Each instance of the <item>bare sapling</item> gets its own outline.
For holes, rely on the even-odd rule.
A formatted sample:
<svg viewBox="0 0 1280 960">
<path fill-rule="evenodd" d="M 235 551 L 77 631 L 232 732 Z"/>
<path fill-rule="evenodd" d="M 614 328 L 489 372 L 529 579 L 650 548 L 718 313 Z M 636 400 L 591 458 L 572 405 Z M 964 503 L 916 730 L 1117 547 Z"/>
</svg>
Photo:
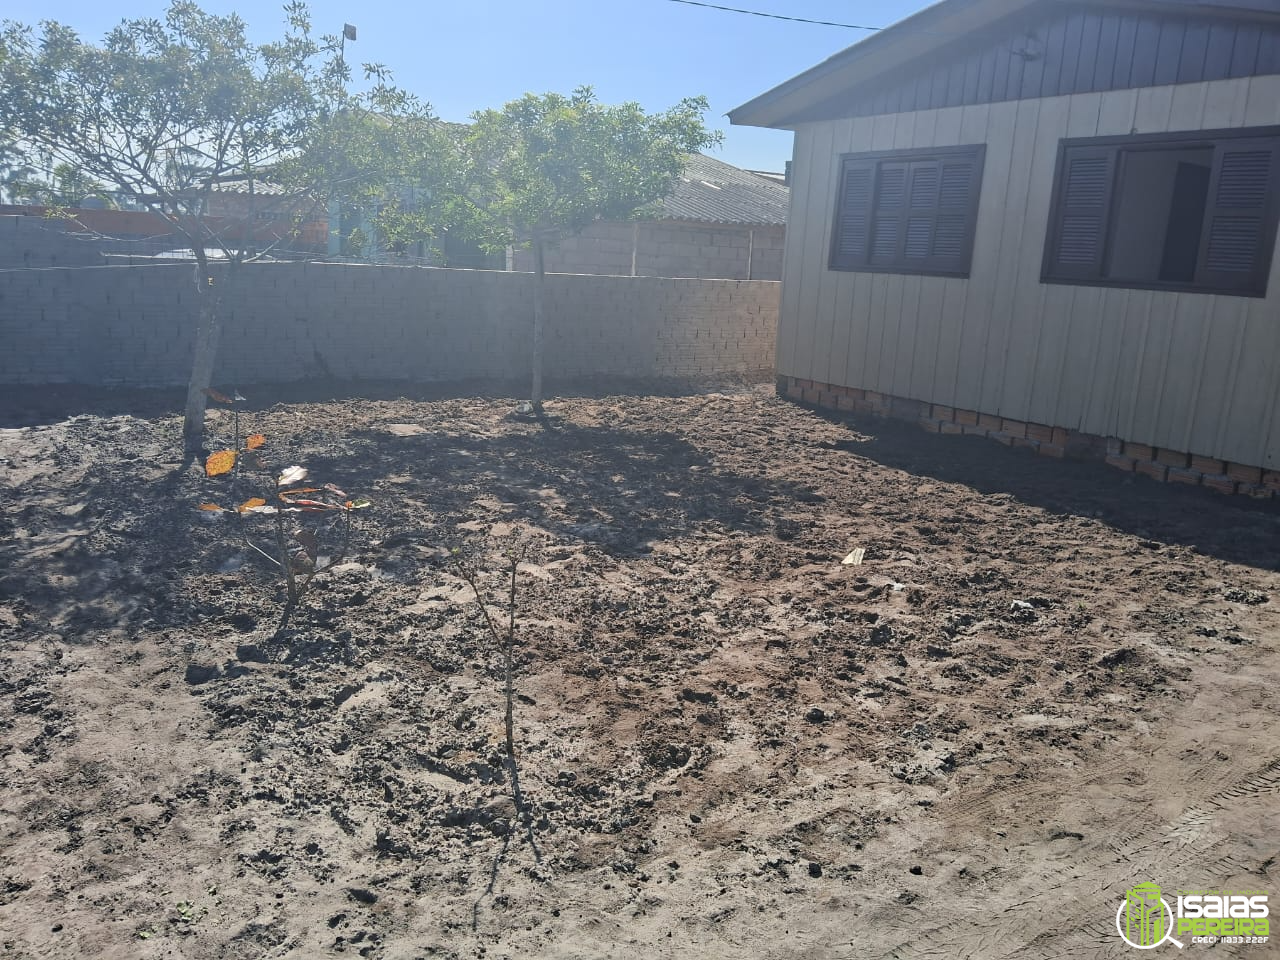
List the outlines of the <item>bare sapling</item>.
<svg viewBox="0 0 1280 960">
<path fill-rule="evenodd" d="M 505 629 L 500 625 L 501 613 L 496 617 L 486 600 L 476 567 L 456 548 L 453 552 L 456 569 L 472 590 L 489 636 L 502 653 L 505 702 L 505 765 L 509 773 L 512 797 L 536 862 L 541 863 L 542 857 L 534 834 L 532 813 L 521 790 L 514 734 L 514 712 L 515 632 L 519 565 L 528 553 L 529 544 L 516 544 L 504 552 L 507 560 L 507 580 Z M 488 886 L 472 906 L 472 929 L 477 930 L 480 904 L 488 896 L 493 894 L 502 860 L 507 848 L 508 838 L 494 861 Z"/>
<path fill-rule="evenodd" d="M 526 545 L 508 551 L 509 575 L 505 633 L 496 621 L 485 600 L 475 568 L 461 557 L 459 551 L 455 551 L 459 573 L 472 589 L 490 635 L 503 657 L 505 703 L 505 750 L 509 763 L 514 765 L 516 755 L 514 736 L 514 661 L 516 602 L 518 568 L 527 551 Z"/>
</svg>

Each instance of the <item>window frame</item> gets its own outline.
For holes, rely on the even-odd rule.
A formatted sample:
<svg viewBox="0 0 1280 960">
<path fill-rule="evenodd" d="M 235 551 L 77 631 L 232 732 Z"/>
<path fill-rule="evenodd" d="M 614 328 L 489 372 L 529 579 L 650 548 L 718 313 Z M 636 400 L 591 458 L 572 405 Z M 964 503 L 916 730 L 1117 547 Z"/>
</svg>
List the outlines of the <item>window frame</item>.
<svg viewBox="0 0 1280 960">
<path fill-rule="evenodd" d="M 835 199 L 827 266 L 830 271 L 925 276 L 968 279 L 971 271 L 985 164 L 986 143 L 970 144 L 840 154 Z M 957 265 L 954 269 L 936 266 L 916 266 L 905 260 L 904 255 L 908 232 L 905 222 L 897 242 L 900 248 L 895 263 L 872 263 L 874 214 L 877 208 L 881 182 L 879 174 L 882 162 L 912 163 L 933 159 L 942 160 L 965 155 L 973 160 L 969 193 L 964 209 L 965 222 L 960 235 L 960 251 L 954 259 Z M 841 228 L 846 196 L 845 180 L 850 164 L 874 163 L 876 172 L 872 182 L 868 208 L 871 214 L 867 230 L 866 254 L 858 261 L 840 253 L 842 234 Z M 942 208 L 939 202 L 933 206 L 934 227 L 936 232 L 937 211 Z"/>
<path fill-rule="evenodd" d="M 1056 156 L 1040 278 L 1046 284 L 1234 296 L 1265 299 L 1274 265 L 1277 230 L 1280 226 L 1280 125 L 1060 139 Z M 1210 173 L 1210 190 L 1217 182 L 1220 169 L 1217 150 L 1232 141 L 1275 139 L 1270 179 L 1264 186 L 1266 197 L 1261 215 L 1263 221 L 1258 261 L 1247 282 L 1234 285 L 1203 281 L 1198 282 L 1122 279 L 1101 276 L 1109 261 L 1116 230 L 1115 213 L 1120 198 L 1125 152 L 1130 152 L 1207 148 L 1215 151 Z M 1075 150 L 1109 154 L 1109 168 L 1101 243 L 1096 266 L 1099 275 L 1090 275 L 1087 270 L 1074 271 L 1055 261 L 1062 239 L 1068 152 Z M 1209 269 L 1206 259 L 1209 236 L 1206 228 L 1215 206 L 1212 193 L 1206 200 L 1200 248 L 1196 262 L 1197 274 Z"/>
</svg>

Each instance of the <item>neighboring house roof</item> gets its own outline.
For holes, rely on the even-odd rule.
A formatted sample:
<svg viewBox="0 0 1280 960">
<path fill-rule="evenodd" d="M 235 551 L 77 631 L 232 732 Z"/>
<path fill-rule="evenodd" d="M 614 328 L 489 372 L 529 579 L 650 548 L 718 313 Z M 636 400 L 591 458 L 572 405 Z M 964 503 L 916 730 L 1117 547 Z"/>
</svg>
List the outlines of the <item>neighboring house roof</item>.
<svg viewBox="0 0 1280 960">
<path fill-rule="evenodd" d="M 943 0 L 874 34 L 729 112 L 731 123 L 786 129 L 807 121 L 880 112 L 896 112 L 888 98 L 880 109 L 855 110 L 855 100 L 862 103 L 888 85 L 918 87 L 921 73 L 935 74 L 940 88 L 932 98 L 897 96 L 906 102 L 901 110 L 1028 97 L 1033 94 L 1018 89 L 990 90 L 986 97 L 964 97 L 964 72 L 950 78 L 934 66 L 942 62 L 959 63 L 982 49 L 1014 37 L 1034 18 L 1103 17 L 1181 18 L 1206 24 L 1238 24 L 1263 33 L 1253 40 L 1257 58 L 1252 72 L 1272 72 L 1274 53 L 1280 33 L 1280 11 L 1275 0 L 1062 0 Z M 1174 80 L 1087 79 L 1075 77 L 1052 88 L 1044 85 L 1036 96 L 1182 81 L 1181 70 Z M 1194 72 L 1193 79 L 1217 79 L 1206 57 Z M 1022 60 L 1036 60 L 1036 50 L 1006 49 Z M 1237 76 L 1239 67 L 1229 54 L 1223 76 Z M 1100 40 L 1095 39 L 1092 54 L 1101 49 Z M 1085 50 L 1077 38 L 1077 52 Z"/>
<path fill-rule="evenodd" d="M 285 195 L 289 192 L 281 185 L 268 181 L 239 176 L 235 177 L 225 177 L 210 184 L 209 188 L 211 193 L 221 193 L 264 196 L 276 196 Z"/>
<path fill-rule="evenodd" d="M 672 194 L 661 201 L 660 218 L 740 225 L 786 225 L 790 191 L 780 183 L 767 179 L 768 175 L 744 170 L 702 154 L 692 154 Z M 228 177 L 211 184 L 212 193 L 249 196 L 250 180 L 242 177 Z M 287 190 L 269 181 L 253 180 L 253 195 L 262 196 L 285 195 Z"/>
<path fill-rule="evenodd" d="M 661 218 L 738 225 L 786 225 L 790 191 L 785 187 L 768 181 L 752 173 L 702 154 L 692 154 L 672 194 L 661 201 Z"/>
</svg>

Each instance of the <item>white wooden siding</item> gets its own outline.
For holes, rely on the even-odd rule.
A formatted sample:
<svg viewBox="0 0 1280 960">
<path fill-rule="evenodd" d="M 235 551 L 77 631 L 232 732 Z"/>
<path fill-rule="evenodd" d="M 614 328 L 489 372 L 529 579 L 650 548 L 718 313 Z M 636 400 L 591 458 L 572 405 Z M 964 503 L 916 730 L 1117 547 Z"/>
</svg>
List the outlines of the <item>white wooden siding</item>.
<svg viewBox="0 0 1280 960">
<path fill-rule="evenodd" d="M 1273 259 L 1267 299 L 1040 283 L 1040 273 L 1059 140 L 1064 138 L 1280 124 L 1280 75 L 920 111 L 804 125 L 797 130 L 778 346 L 779 374 L 856 387 L 1258 465 L 1280 467 L 1280 251 Z M 827 266 L 841 155 L 855 152 L 984 143 L 987 149 L 970 279 L 831 271 Z"/>
</svg>

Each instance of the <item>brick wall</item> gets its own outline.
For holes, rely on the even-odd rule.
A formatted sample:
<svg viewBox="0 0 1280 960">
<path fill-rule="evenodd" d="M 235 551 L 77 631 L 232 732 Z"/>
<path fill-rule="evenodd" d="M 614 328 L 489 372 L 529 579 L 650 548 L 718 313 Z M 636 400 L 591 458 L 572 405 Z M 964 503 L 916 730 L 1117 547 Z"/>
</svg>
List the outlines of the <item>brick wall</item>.
<svg viewBox="0 0 1280 960">
<path fill-rule="evenodd" d="M 751 280 L 781 280 L 785 226 L 732 226 L 670 220 L 634 223 L 596 223 L 574 236 L 565 237 L 546 251 L 546 269 L 555 272 L 631 276 L 634 247 L 636 276 L 747 279 L 749 265 Z M 533 256 L 529 250 L 518 250 L 515 261 L 518 270 L 533 270 Z"/>
<path fill-rule="evenodd" d="M 233 289 L 219 271 L 225 321 L 216 379 L 226 384 L 289 380 L 324 375 L 346 378 L 440 380 L 479 378 L 514 379 L 528 377 L 533 276 L 523 273 L 361 265 L 285 263 L 244 266 Z M 97 385 L 179 385 L 189 373 L 197 302 L 191 265 L 149 265 L 0 270 L 0 383 L 79 383 Z M 650 376 L 771 375 L 780 285 L 771 282 L 552 275 L 548 279 L 545 373 L 550 377 L 617 375 Z"/>
<path fill-rule="evenodd" d="M 1122 440 L 1039 423 L 1015 420 L 981 412 L 899 397 L 874 391 L 781 375 L 776 380 L 779 395 L 819 407 L 915 422 L 930 433 L 977 436 L 1053 458 L 1096 459 L 1125 471 L 1139 473 L 1159 481 L 1206 487 L 1222 493 L 1247 495 L 1260 499 L 1280 498 L 1280 471 Z"/>
</svg>

